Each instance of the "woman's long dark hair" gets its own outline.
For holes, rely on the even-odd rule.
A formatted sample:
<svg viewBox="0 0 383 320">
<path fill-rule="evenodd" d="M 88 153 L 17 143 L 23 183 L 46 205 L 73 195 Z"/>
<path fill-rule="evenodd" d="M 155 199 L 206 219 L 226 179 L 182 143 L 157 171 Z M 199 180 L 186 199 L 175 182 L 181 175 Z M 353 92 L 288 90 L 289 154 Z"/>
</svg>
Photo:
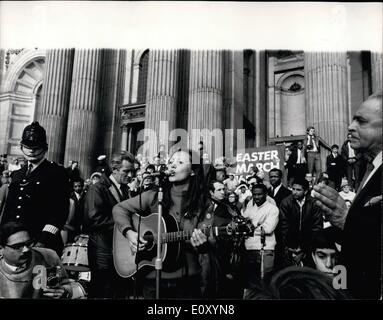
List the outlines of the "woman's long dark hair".
<svg viewBox="0 0 383 320">
<path fill-rule="evenodd" d="M 196 216 L 199 217 L 206 204 L 206 189 L 204 181 L 204 176 L 203 167 L 201 164 L 202 159 L 198 153 L 192 150 L 186 149 L 178 149 L 172 154 L 170 158 L 177 152 L 184 152 L 189 154 L 190 160 L 192 164 L 192 170 L 195 174 L 189 177 L 189 185 L 187 193 L 189 197 L 187 207 L 187 213 L 188 213 L 186 217 L 190 219 Z M 163 209 L 167 213 L 173 204 L 170 194 L 172 183 L 167 179 L 164 181 L 163 188 L 164 193 L 163 198 Z M 156 197 L 153 201 L 157 201 Z"/>
</svg>

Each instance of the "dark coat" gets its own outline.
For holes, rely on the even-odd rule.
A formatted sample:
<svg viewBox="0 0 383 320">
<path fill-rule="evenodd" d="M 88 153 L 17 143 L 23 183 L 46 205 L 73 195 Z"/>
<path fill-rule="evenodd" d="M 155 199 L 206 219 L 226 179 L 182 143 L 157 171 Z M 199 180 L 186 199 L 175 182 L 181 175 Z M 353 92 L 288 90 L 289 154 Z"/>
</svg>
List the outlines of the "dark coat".
<svg viewBox="0 0 383 320">
<path fill-rule="evenodd" d="M 341 156 L 343 159 L 346 164 L 349 157 L 348 140 L 347 140 L 342 144 L 341 151 Z M 363 157 L 362 153 L 358 152 L 355 149 L 354 151 L 355 155 L 355 159 L 358 160 L 364 160 Z"/>
<path fill-rule="evenodd" d="M 12 181 L 9 187 L 9 191 L 4 210 L 3 218 L 1 223 L 5 223 L 9 221 L 19 221 L 23 223 L 28 227 L 32 237 L 53 249 L 58 250 L 56 246 L 58 239 L 53 239 L 51 233 L 42 231 L 46 225 L 52 225 L 61 230 L 66 222 L 69 211 L 69 181 L 64 167 L 60 166 L 56 163 L 44 160 L 36 169 L 32 171 L 28 178 L 25 177 L 27 165 L 12 173 Z M 57 236 L 61 235 L 58 232 Z"/>
<path fill-rule="evenodd" d="M 114 222 L 112 215 L 112 209 L 116 204 L 124 199 L 120 191 L 114 183 L 110 179 L 105 176 L 102 176 L 100 181 L 90 187 L 86 194 L 84 206 L 84 221 L 83 225 L 84 231 L 88 233 L 93 232 L 104 232 L 113 230 Z"/>
<path fill-rule="evenodd" d="M 334 157 L 333 154 L 331 154 L 327 156 L 326 161 L 326 166 L 327 172 L 331 180 L 331 177 L 342 177 L 344 172 L 344 162 L 342 158 L 338 153 L 338 157 Z"/>
<path fill-rule="evenodd" d="M 298 177 L 304 177 L 307 170 L 307 165 L 308 164 L 304 163 L 297 164 L 298 156 L 298 148 L 294 147 L 291 154 L 290 154 L 289 158 L 286 163 L 286 167 L 289 171 L 289 178 Z M 302 148 L 301 156 L 304 157 L 306 156 Z"/>
<path fill-rule="evenodd" d="M 69 242 L 73 241 L 75 237 L 81 233 L 84 215 L 84 206 L 86 193 L 82 193 L 79 199 L 77 197 L 74 191 L 73 191 L 70 196 L 74 203 L 74 211 L 73 216 L 69 217 L 65 227 L 70 234 L 68 241 Z"/>
<path fill-rule="evenodd" d="M 292 195 L 289 196 L 282 200 L 280 207 L 279 225 L 282 237 L 283 244 L 288 247 L 295 248 L 299 246 L 307 252 L 311 244 L 312 238 L 315 232 L 323 229 L 323 220 L 322 213 L 319 207 L 315 205 L 315 200 L 307 194 L 302 210 L 302 215 L 300 212 L 300 207 Z"/>
<path fill-rule="evenodd" d="M 282 200 L 291 194 L 291 192 L 289 189 L 282 185 L 275 196 L 273 195 L 273 191 L 271 190 L 268 191 L 270 197 L 272 197 L 275 201 L 278 208 L 280 208 L 280 203 L 281 205 Z"/>
<path fill-rule="evenodd" d="M 381 182 L 381 165 L 364 187 L 356 196 L 348 212 L 342 235 L 341 263 L 346 267 L 347 273 L 347 285 L 350 292 L 355 298 L 359 298 L 378 299 L 381 294 L 381 287 L 382 283 L 381 274 L 382 261 L 381 240 L 382 185 Z"/>
</svg>

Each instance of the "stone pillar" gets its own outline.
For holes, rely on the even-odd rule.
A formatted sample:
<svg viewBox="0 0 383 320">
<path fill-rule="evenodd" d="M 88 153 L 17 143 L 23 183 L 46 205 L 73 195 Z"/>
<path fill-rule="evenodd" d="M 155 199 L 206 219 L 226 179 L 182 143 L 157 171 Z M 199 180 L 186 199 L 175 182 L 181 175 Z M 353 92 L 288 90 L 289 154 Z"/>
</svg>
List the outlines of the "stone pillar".
<svg viewBox="0 0 383 320">
<path fill-rule="evenodd" d="M 72 75 L 73 67 L 74 49 L 53 49 L 47 51 L 46 62 L 46 66 L 44 76 L 42 106 L 40 111 L 39 109 L 38 120 L 45 129 L 47 134 L 48 148 L 47 158 L 58 163 L 64 164 L 65 143 L 67 130 L 67 124 L 69 109 Z"/>
<path fill-rule="evenodd" d="M 127 151 L 130 146 L 128 146 L 128 129 L 127 125 L 123 125 L 122 130 L 121 146 L 121 150 L 123 151 Z"/>
<path fill-rule="evenodd" d="M 238 141 L 242 137 L 237 135 L 240 129 L 243 129 L 243 114 L 247 115 L 245 108 L 248 104 L 246 104 L 246 100 L 248 90 L 247 86 L 249 82 L 244 80 L 244 55 L 243 51 L 224 51 L 223 56 L 224 84 L 223 97 L 224 127 L 231 130 L 226 130 L 224 136 L 225 156 L 228 158 L 233 158 L 237 152 L 237 148 L 245 147 L 245 141 Z"/>
<path fill-rule="evenodd" d="M 191 58 L 189 101 L 188 124 L 188 131 L 191 138 L 191 147 L 196 150 L 198 147 L 198 141 L 202 138 L 206 152 L 208 152 L 212 159 L 223 154 L 223 139 L 222 135 L 223 123 L 223 52 L 210 50 L 208 51 L 191 51 Z M 214 153 L 211 147 L 212 145 L 211 133 L 215 134 L 212 130 L 216 131 L 216 146 Z M 200 133 L 193 131 L 194 129 L 206 130 Z M 221 131 L 221 137 L 217 136 Z"/>
<path fill-rule="evenodd" d="M 97 129 L 101 87 L 102 65 L 102 49 L 93 49 L 91 50 L 75 50 L 70 105 L 65 154 L 65 166 L 71 160 L 78 160 L 80 169 L 83 177 L 86 178 L 90 176 L 92 168 L 95 162 L 95 149 L 97 141 Z"/>
<path fill-rule="evenodd" d="M 383 83 L 382 79 L 383 65 L 382 61 L 383 59 L 383 54 L 381 53 L 372 52 L 371 55 L 371 68 L 372 88 L 372 92 L 374 93 L 378 92 L 382 92 L 383 87 L 382 83 Z"/>
<path fill-rule="evenodd" d="M 118 146 L 121 144 L 120 139 L 122 134 L 121 129 L 119 107 L 123 105 L 124 91 L 124 84 L 125 62 L 126 54 L 125 50 L 107 49 L 103 49 L 103 68 L 102 81 L 101 98 L 99 118 L 99 123 L 97 131 L 98 135 L 97 145 L 99 154 L 103 154 L 107 155 L 108 162 L 111 158 L 113 153 L 120 151 Z"/>
<path fill-rule="evenodd" d="M 127 129 L 127 144 L 128 148 L 127 150 L 132 153 L 134 154 L 133 147 L 132 149 L 133 135 L 133 130 L 131 126 L 128 126 Z"/>
<path fill-rule="evenodd" d="M 347 134 L 348 128 L 348 100 L 347 92 L 348 88 L 347 81 L 347 57 L 345 52 L 339 53 L 334 52 L 312 53 L 304 53 L 305 86 L 306 114 L 306 122 L 307 126 L 313 125 L 316 129 L 318 135 L 324 139 L 330 146 L 335 143 L 341 146 Z"/>
<path fill-rule="evenodd" d="M 168 150 L 169 134 L 176 126 L 176 108 L 178 65 L 178 54 L 177 50 L 151 50 L 149 53 L 148 76 L 148 82 L 146 98 L 145 121 L 145 129 L 150 129 L 155 132 L 157 139 L 149 139 L 149 153 L 150 159 L 157 154 L 159 145 L 163 143 Z M 160 121 L 165 121 L 162 127 Z"/>
<path fill-rule="evenodd" d="M 137 103 L 138 95 L 138 91 L 139 77 L 140 67 L 139 63 L 135 63 L 133 66 L 133 75 L 132 86 L 131 99 L 131 103 L 133 104 Z"/>
</svg>

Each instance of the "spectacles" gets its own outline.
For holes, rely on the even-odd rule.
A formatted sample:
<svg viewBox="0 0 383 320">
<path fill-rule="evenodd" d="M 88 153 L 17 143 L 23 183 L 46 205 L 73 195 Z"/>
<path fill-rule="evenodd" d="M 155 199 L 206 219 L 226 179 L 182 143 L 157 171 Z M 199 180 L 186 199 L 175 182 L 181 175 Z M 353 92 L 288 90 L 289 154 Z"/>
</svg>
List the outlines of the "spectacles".
<svg viewBox="0 0 383 320">
<path fill-rule="evenodd" d="M 35 241 L 34 240 L 30 240 L 22 243 L 19 243 L 11 245 L 4 245 L 8 247 L 9 247 L 14 250 L 19 251 L 23 251 L 21 250 L 25 247 L 29 248 L 33 246 L 35 243 Z"/>
</svg>

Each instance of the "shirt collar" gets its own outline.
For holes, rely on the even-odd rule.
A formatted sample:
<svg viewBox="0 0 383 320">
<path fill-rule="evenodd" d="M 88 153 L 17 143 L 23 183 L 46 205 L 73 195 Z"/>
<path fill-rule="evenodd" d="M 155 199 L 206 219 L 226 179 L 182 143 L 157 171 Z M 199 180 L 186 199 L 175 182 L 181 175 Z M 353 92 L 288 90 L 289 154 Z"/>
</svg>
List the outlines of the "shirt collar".
<svg viewBox="0 0 383 320">
<path fill-rule="evenodd" d="M 4 263 L 7 268 L 13 272 L 15 272 L 22 269 L 26 269 L 25 268 L 27 264 L 28 263 L 25 263 L 19 266 L 15 266 L 8 264 L 5 260 L 4 258 Z"/>
<path fill-rule="evenodd" d="M 45 157 L 44 157 L 37 163 L 32 163 L 28 161 L 28 167 L 31 163 L 32 167 L 32 171 L 36 169 L 45 159 Z"/>
<path fill-rule="evenodd" d="M 301 206 L 303 206 L 305 202 L 305 198 L 307 197 L 304 197 L 301 201 L 297 200 L 295 201 Z"/>
<path fill-rule="evenodd" d="M 374 166 L 374 168 L 378 168 L 382 163 L 382 151 L 380 151 L 377 155 L 372 162 L 372 163 Z"/>
<path fill-rule="evenodd" d="M 273 189 L 273 195 L 274 195 L 278 192 L 282 185 L 282 184 L 281 182 L 278 186 Z"/>
<path fill-rule="evenodd" d="M 118 183 L 112 173 L 109 177 L 110 179 L 116 187 L 120 190 L 121 185 Z"/>
</svg>

